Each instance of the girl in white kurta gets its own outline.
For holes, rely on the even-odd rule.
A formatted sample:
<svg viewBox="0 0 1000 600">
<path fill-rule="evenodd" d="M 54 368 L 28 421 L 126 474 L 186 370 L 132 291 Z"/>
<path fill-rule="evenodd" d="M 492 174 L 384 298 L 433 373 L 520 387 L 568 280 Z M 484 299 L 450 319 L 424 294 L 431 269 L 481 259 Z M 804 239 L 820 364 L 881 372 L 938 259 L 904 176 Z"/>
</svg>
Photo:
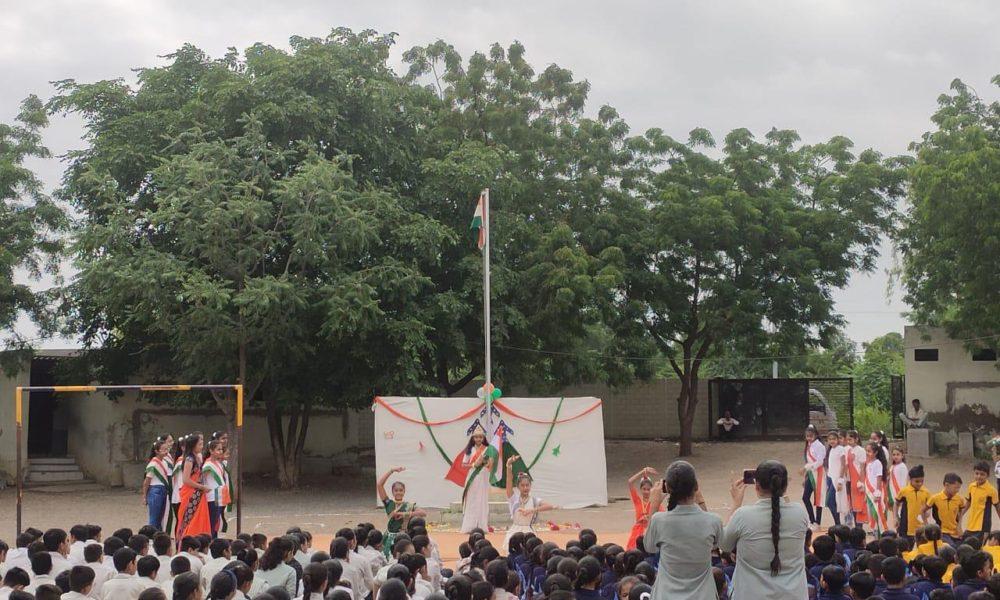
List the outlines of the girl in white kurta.
<svg viewBox="0 0 1000 600">
<path fill-rule="evenodd" d="M 896 500 L 904 487 L 908 485 L 909 481 L 908 467 L 905 462 L 905 457 L 902 451 L 898 448 L 894 448 L 891 452 L 891 463 L 888 468 L 888 472 L 886 476 L 886 484 L 887 494 L 885 500 L 888 514 L 895 520 L 895 516 L 896 512 L 895 508 Z M 898 522 L 892 524 L 898 527 Z"/>
<path fill-rule="evenodd" d="M 827 475 L 830 488 L 827 494 L 828 499 L 833 499 L 827 504 L 831 511 L 838 515 L 835 520 L 838 524 L 843 523 L 848 525 L 851 512 L 849 493 L 849 484 L 847 480 L 847 455 L 848 448 L 840 443 L 840 436 L 838 431 L 830 431 L 827 435 L 829 449 L 827 453 Z"/>
<path fill-rule="evenodd" d="M 531 495 L 532 480 L 529 474 L 525 472 L 519 473 L 516 478 L 517 482 L 517 488 L 515 493 L 514 484 L 513 466 L 519 458 L 518 454 L 508 458 L 506 465 L 506 491 L 512 523 L 508 530 L 502 547 L 508 548 L 512 536 L 517 532 L 526 533 L 531 532 L 540 512 L 551 510 L 555 507 Z"/>
<path fill-rule="evenodd" d="M 822 515 L 822 508 L 826 502 L 826 473 L 824 467 L 824 460 L 826 456 L 826 447 L 820 440 L 817 428 L 810 423 L 805 430 L 804 466 L 799 473 L 804 476 L 804 485 L 803 502 L 811 523 L 817 526 L 821 525 Z"/>
<path fill-rule="evenodd" d="M 463 498 L 463 517 L 460 532 L 469 533 L 475 529 L 488 530 L 490 480 L 489 475 L 492 470 L 494 458 L 488 456 L 485 431 L 480 427 L 476 427 L 468 443 L 462 463 L 463 467 L 470 469 Z"/>
</svg>

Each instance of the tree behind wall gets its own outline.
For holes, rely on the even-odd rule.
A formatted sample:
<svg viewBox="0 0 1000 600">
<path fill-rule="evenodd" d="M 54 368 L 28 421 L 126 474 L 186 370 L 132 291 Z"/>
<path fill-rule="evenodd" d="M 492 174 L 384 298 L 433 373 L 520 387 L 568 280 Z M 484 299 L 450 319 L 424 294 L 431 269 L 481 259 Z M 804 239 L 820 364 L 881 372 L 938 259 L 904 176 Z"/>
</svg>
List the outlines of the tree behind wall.
<svg viewBox="0 0 1000 600">
<path fill-rule="evenodd" d="M 43 326 L 50 318 L 50 296 L 45 292 L 36 292 L 26 283 L 16 281 L 20 276 L 37 281 L 45 273 L 55 277 L 63 244 L 58 234 L 66 227 L 66 219 L 62 210 L 43 192 L 41 182 L 24 164 L 26 160 L 49 158 L 49 152 L 41 143 L 41 132 L 48 122 L 43 104 L 36 96 L 23 100 L 15 124 L 0 124 L 0 331 L 4 332 L 0 338 L 5 348 L 27 350 L 29 343 L 13 329 L 21 314 Z M 4 368 L 18 368 L 22 354 L 3 352 Z"/>
<path fill-rule="evenodd" d="M 1000 246 L 1000 131 L 1000 101 L 989 102 L 979 97 L 974 90 L 959 80 L 954 80 L 950 93 L 939 96 L 937 112 L 931 118 L 937 128 L 928 132 L 912 146 L 916 151 L 916 163 L 910 173 L 910 191 L 902 225 L 896 236 L 902 258 L 901 279 L 905 289 L 904 299 L 913 309 L 911 317 L 916 323 L 944 327 L 954 339 L 972 339 L 971 347 L 998 347 L 1000 341 Z M 1000 87 L 1000 74 L 992 82 Z"/>
<path fill-rule="evenodd" d="M 618 290 L 621 331 L 650 340 L 668 360 L 681 383 L 676 412 L 681 426 L 680 454 L 691 454 L 693 421 L 699 401 L 698 384 L 704 360 L 716 356 L 720 347 L 734 348 L 749 355 L 800 353 L 808 345 L 830 343 L 843 320 L 833 309 L 832 290 L 846 285 L 850 271 L 874 269 L 878 239 L 891 223 L 893 201 L 901 194 L 903 179 L 899 159 L 886 159 L 871 150 L 853 155 L 850 141 L 839 137 L 818 145 L 801 145 L 795 132 L 772 130 L 761 142 L 744 129 L 727 134 L 719 160 L 697 150 L 698 146 L 715 144 L 707 130 L 695 130 L 685 145 L 653 129 L 644 138 L 631 140 L 628 145 L 645 158 L 645 172 L 636 177 L 633 195 L 591 210 L 606 213 L 586 239 L 621 249 L 625 267 L 624 285 Z"/>
</svg>

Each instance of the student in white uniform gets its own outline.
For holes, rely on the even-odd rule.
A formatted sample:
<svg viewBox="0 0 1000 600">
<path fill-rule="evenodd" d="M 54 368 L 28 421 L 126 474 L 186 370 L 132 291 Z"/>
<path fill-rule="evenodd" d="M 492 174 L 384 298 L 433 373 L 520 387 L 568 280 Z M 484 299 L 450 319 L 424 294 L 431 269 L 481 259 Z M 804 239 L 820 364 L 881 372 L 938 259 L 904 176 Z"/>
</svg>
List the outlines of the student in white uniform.
<svg viewBox="0 0 1000 600">
<path fill-rule="evenodd" d="M 143 556 L 138 558 L 137 563 L 136 572 L 138 580 L 148 589 L 154 587 L 159 588 L 159 583 L 157 579 L 160 562 L 155 556 Z"/>
<path fill-rule="evenodd" d="M 326 567 L 321 564 L 315 563 L 311 563 L 304 567 L 302 582 L 303 593 L 298 600 L 323 600 L 328 588 L 328 572 Z"/>
<path fill-rule="evenodd" d="M 180 551 L 177 556 L 184 556 L 189 560 L 191 572 L 199 575 L 204 564 L 198 552 L 200 548 L 200 543 L 198 539 L 191 536 L 187 536 L 182 539 L 180 543 Z"/>
<path fill-rule="evenodd" d="M 84 556 L 85 566 L 89 567 L 94 573 L 94 578 L 90 595 L 95 598 L 100 598 L 102 595 L 104 583 L 116 574 L 102 562 L 103 550 L 102 545 L 95 543 L 90 543 L 84 549 Z"/>
<path fill-rule="evenodd" d="M 169 562 L 168 577 L 165 581 L 160 583 L 160 587 L 164 591 L 168 598 L 172 597 L 174 586 L 174 581 L 181 575 L 187 573 L 191 573 L 190 566 L 190 562 L 188 558 L 184 556 L 176 556 Z M 198 582 L 200 587 L 200 579 L 197 579 L 197 575 L 192 573 Z"/>
<path fill-rule="evenodd" d="M 93 600 L 92 593 L 95 576 L 95 572 L 88 566 L 75 566 L 70 570 L 69 577 L 69 583 L 70 591 L 61 595 L 61 600 Z"/>
<path fill-rule="evenodd" d="M 75 565 L 81 565 L 85 563 L 83 552 L 86 545 L 90 539 L 90 526 L 78 524 L 71 527 L 69 531 L 70 542 L 69 555 L 69 560 Z"/>
<path fill-rule="evenodd" d="M 102 595 L 102 600 L 138 600 L 138 596 L 146 589 L 146 585 L 136 576 L 137 562 L 137 554 L 130 548 L 122 548 L 115 552 L 114 561 L 117 574 L 104 584 Z"/>
<path fill-rule="evenodd" d="M 171 590 L 168 593 L 168 598 L 172 600 L 194 600 L 197 598 L 202 598 L 200 583 L 198 576 L 190 571 L 177 576 L 173 581 Z"/>
<path fill-rule="evenodd" d="M 28 546 L 34 541 L 34 537 L 30 534 L 25 532 L 18 535 L 15 541 L 16 548 L 8 550 L 3 563 L 0 567 L 0 575 L 5 575 L 8 570 L 15 567 L 19 568 L 28 573 L 31 568 L 30 561 L 27 550 Z"/>
<path fill-rule="evenodd" d="M 170 562 L 174 556 L 174 545 L 171 539 L 167 534 L 160 533 L 154 536 L 151 545 L 155 557 L 159 561 L 160 565 L 157 575 L 158 584 L 170 579 Z"/>
<path fill-rule="evenodd" d="M 211 542 L 209 549 L 212 557 L 202 568 L 199 575 L 201 580 L 202 588 L 207 590 L 210 586 L 213 578 L 216 574 L 220 572 L 232 561 L 229 540 L 221 539 L 216 539 Z"/>
<path fill-rule="evenodd" d="M 42 540 L 46 550 L 52 556 L 52 577 L 56 577 L 62 572 L 70 570 L 74 565 L 68 558 L 70 544 L 68 534 L 62 529 L 54 528 L 46 531 L 42 536 Z"/>
<path fill-rule="evenodd" d="M 850 513 L 850 506 L 848 492 L 848 485 L 846 477 L 846 456 L 847 448 L 841 444 L 840 432 L 834 430 L 827 432 L 828 450 L 825 462 L 827 470 L 827 506 L 832 514 L 835 524 L 846 523 Z"/>
<path fill-rule="evenodd" d="M 55 584 L 55 577 L 51 574 L 52 566 L 52 560 L 51 555 L 45 552 L 36 552 L 31 558 L 31 584 L 24 590 L 33 594 L 39 586 L 47 584 Z"/>
<path fill-rule="evenodd" d="M 13 591 L 18 590 L 22 590 L 30 585 L 30 574 L 25 570 L 18 567 L 12 567 L 5 573 L 2 584 L 0 584 L 0 599 L 6 600 Z"/>
</svg>

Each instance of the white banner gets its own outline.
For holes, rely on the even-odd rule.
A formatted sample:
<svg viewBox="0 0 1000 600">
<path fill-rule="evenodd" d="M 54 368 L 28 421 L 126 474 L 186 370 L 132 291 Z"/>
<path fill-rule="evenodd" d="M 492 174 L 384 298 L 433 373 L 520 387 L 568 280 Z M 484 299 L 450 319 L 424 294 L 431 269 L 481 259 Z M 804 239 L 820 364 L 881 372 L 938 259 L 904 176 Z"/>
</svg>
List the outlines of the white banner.
<svg viewBox="0 0 1000 600">
<path fill-rule="evenodd" d="M 507 438 L 528 466 L 534 482 L 531 494 L 565 509 L 607 504 L 607 477 L 601 400 L 593 397 L 575 398 L 501 398 L 494 403 L 493 424 L 495 428 L 502 420 L 509 432 Z M 465 448 L 470 437 L 468 431 L 478 419 L 487 429 L 487 418 L 483 401 L 477 398 L 405 397 L 378 397 L 373 407 L 375 419 L 376 477 L 393 467 L 402 465 L 406 470 L 390 478 L 387 489 L 392 481 L 403 481 L 407 487 L 406 498 L 421 506 L 443 508 L 461 500 L 463 488 L 445 478 L 453 461 Z"/>
</svg>

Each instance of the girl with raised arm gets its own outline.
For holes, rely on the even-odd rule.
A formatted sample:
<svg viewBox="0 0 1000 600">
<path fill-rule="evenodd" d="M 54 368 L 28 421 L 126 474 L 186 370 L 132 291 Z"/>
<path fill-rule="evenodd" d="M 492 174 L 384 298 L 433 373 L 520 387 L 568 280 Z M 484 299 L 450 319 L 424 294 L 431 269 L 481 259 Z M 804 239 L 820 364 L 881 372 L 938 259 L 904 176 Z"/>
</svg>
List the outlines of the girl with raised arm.
<svg viewBox="0 0 1000 600">
<path fill-rule="evenodd" d="M 405 468 L 401 466 L 397 466 L 390 469 L 380 477 L 377 483 L 377 492 L 386 512 L 388 519 L 383 546 L 383 552 L 389 560 L 391 556 L 391 550 L 399 533 L 405 530 L 409 520 L 413 517 L 426 517 L 426 511 L 417 508 L 416 504 L 404 501 L 406 486 L 402 481 L 394 481 L 391 486 L 392 498 L 386 493 L 385 484 L 394 473 L 404 472 Z"/>
<path fill-rule="evenodd" d="M 653 485 L 652 477 L 658 474 L 652 467 L 645 467 L 629 479 L 629 491 L 635 514 L 635 521 L 628 540 L 626 550 L 636 549 L 636 541 L 646 530 L 650 517 L 661 509 L 660 505 L 654 507 L 650 505 L 650 496 Z"/>
<path fill-rule="evenodd" d="M 512 523 L 505 537 L 503 548 L 508 548 L 512 537 L 515 533 L 529 533 L 533 531 L 533 525 L 537 521 L 538 513 L 555 509 L 556 507 L 542 501 L 538 498 L 531 495 L 532 480 L 529 474 L 525 472 L 518 473 L 516 480 L 517 493 L 515 493 L 513 467 L 519 456 L 514 454 L 506 461 L 506 491 Z"/>
<path fill-rule="evenodd" d="M 469 533 L 476 529 L 488 530 L 490 480 L 489 476 L 493 468 L 493 459 L 487 451 L 486 432 L 481 425 L 477 425 L 468 442 L 462 462 L 463 467 L 470 469 L 463 497 L 463 518 L 460 530 L 463 533 Z"/>
</svg>

